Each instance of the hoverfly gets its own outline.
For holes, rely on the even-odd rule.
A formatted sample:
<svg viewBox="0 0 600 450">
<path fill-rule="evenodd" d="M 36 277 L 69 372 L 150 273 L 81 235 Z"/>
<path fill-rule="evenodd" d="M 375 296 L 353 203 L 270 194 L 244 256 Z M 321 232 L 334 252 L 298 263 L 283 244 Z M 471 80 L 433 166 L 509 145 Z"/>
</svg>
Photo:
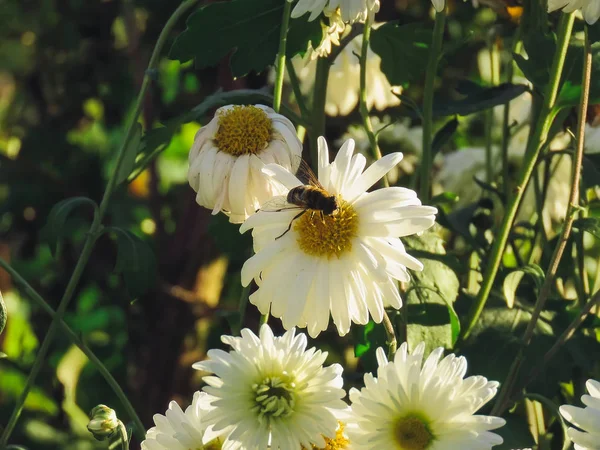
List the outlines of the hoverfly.
<svg viewBox="0 0 600 450">
<path fill-rule="evenodd" d="M 339 207 L 337 196 L 329 194 L 320 183 L 308 164 L 304 160 L 300 160 L 300 164 L 296 177 L 306 184 L 290 189 L 285 199 L 285 204 L 282 205 L 280 199 L 274 199 L 261 206 L 260 211 L 279 211 L 287 209 L 298 208 L 302 210 L 295 216 L 294 216 L 286 230 L 275 239 L 278 239 L 285 235 L 291 228 L 294 221 L 311 209 L 311 215 L 318 211 L 323 216 L 335 215 Z"/>
</svg>

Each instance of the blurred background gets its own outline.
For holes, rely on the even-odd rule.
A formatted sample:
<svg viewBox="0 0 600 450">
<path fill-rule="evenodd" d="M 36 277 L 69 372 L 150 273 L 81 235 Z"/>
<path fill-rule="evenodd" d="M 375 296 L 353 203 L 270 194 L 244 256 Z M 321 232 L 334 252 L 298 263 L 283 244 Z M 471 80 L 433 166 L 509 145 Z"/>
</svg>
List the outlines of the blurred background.
<svg viewBox="0 0 600 450">
<path fill-rule="evenodd" d="M 87 196 L 99 203 L 155 41 L 177 2 L 145 0 L 0 0 L 0 254 L 56 309 L 79 254 L 92 213 L 81 207 L 65 224 L 61 251 L 53 255 L 45 237 L 44 226 L 53 205 L 68 197 Z M 193 362 L 203 359 L 208 349 L 222 346 L 219 339 L 239 320 L 238 305 L 241 292 L 239 270 L 251 251 L 251 239 L 221 215 L 213 216 L 195 203 L 195 194 L 187 183 L 187 156 L 197 129 L 211 118 L 213 112 L 178 125 L 157 145 L 155 154 L 135 179 L 115 192 L 105 222 L 134 232 L 152 248 L 155 258 L 149 256 L 145 273 L 129 283 L 115 269 L 117 250 L 114 236 L 107 232 L 98 242 L 65 318 L 68 324 L 86 341 L 124 388 L 145 425 L 150 428 L 154 413 L 163 413 L 172 398 L 185 407 L 201 384 L 200 374 L 190 368 Z M 86 432 L 87 412 L 99 402 L 111 406 L 127 421 L 121 404 L 81 351 L 59 333 L 10 442 L 32 449 L 106 449 Z M 155 128 L 185 114 L 216 90 L 259 89 L 269 85 L 268 72 L 233 80 L 226 59 L 218 67 L 198 71 L 191 62 L 182 64 L 164 56 L 140 118 L 145 129 Z M 446 59 L 440 86 L 448 93 L 463 79 L 487 82 L 478 65 L 478 55 L 493 43 L 502 52 L 502 36 L 513 34 L 519 13 L 494 0 L 486 9 L 461 2 L 451 2 L 447 41 L 456 44 L 456 50 Z M 6 423 L 50 323 L 49 317 L 18 289 L 7 274 L 0 269 L 0 285 L 9 313 L 7 327 L 0 337 L 0 350 L 9 356 L 0 361 L 0 424 Z M 342 339 L 334 330 L 321 334 L 315 344 L 330 352 L 328 362 L 342 362 L 348 386 L 358 383 L 371 362 L 354 357 L 354 346 L 361 336 L 373 332 L 384 342 L 381 330 L 360 328 Z M 419 122 L 407 107 L 398 106 L 374 113 L 384 122 L 401 118 L 402 130 L 381 145 L 385 151 L 404 151 L 408 162 L 417 163 L 420 138 L 410 140 L 407 133 Z M 429 1 L 384 0 L 377 21 L 431 22 Z M 474 114 L 463 121 L 443 152 L 482 144 L 485 139 L 485 113 Z M 349 115 L 328 118 L 327 137 L 330 143 L 349 135 L 366 144 L 366 137 L 351 131 L 361 122 L 356 107 Z M 242 323 L 256 331 L 260 315 L 250 304 Z M 409 163 L 398 173 L 399 185 L 411 186 L 414 170 Z M 422 87 L 411 85 L 410 97 L 420 104 Z M 475 360 L 474 365 L 484 375 L 494 370 Z M 280 329 L 280 322 L 272 319 L 273 328 Z M 296 108 L 288 94 L 285 99 Z"/>
</svg>

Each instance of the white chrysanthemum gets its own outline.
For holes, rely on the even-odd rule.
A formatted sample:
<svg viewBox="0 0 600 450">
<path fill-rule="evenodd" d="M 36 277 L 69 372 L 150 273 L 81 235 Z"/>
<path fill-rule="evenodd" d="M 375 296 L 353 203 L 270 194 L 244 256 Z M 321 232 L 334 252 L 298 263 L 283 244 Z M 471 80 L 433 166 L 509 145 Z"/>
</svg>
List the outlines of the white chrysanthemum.
<svg viewBox="0 0 600 450">
<path fill-rule="evenodd" d="M 326 57 L 331 53 L 333 45 L 340 46 L 340 38 L 346 27 L 346 25 L 340 15 L 338 9 L 331 14 L 327 18 L 328 23 L 326 24 L 323 20 L 321 23 L 323 33 L 323 37 L 320 44 L 315 49 L 310 42 L 308 52 L 312 61 L 320 57 Z"/>
<path fill-rule="evenodd" d="M 421 343 L 410 355 L 405 342 L 396 354 L 393 363 L 388 361 L 382 348 L 377 349 L 378 370 L 375 378 L 371 373 L 364 376 L 365 387 L 360 390 L 353 389 L 350 393 L 353 416 L 348 426 L 348 434 L 354 450 L 384 449 L 389 450 L 436 450 L 447 449 L 486 450 L 503 442 L 501 437 L 489 431 L 504 426 L 505 421 L 501 418 L 473 414 L 496 394 L 498 383 L 479 376 L 464 377 L 468 366 L 465 358 L 451 354 L 440 360 L 443 354 L 443 348 L 435 349 L 423 363 L 425 345 Z"/>
<path fill-rule="evenodd" d="M 197 193 L 196 201 L 202 206 L 212 209 L 214 214 L 222 211 L 229 216 L 232 223 L 241 223 L 258 209 L 260 205 L 280 192 L 259 172 L 263 164 L 276 163 L 292 171 L 297 170 L 303 148 L 292 123 L 285 117 L 274 112 L 272 108 L 263 105 L 247 106 L 229 105 L 218 109 L 213 119 L 196 134 L 195 140 L 189 155 L 189 166 L 188 179 L 191 186 Z"/>
<path fill-rule="evenodd" d="M 347 44 L 335 60 L 330 69 L 327 88 L 325 111 L 330 116 L 347 115 L 358 105 L 360 92 L 360 64 L 357 55 L 361 53 L 362 41 L 362 34 Z M 403 90 L 398 86 L 391 86 L 386 76 L 381 70 L 381 58 L 369 48 L 367 60 L 366 74 L 367 80 L 366 97 L 367 109 L 374 108 L 381 111 L 389 107 L 400 105 L 400 101 L 396 94 L 400 94 Z M 292 61 L 301 82 L 301 90 L 307 94 L 312 92 L 316 71 L 316 61 L 308 56 L 303 59 L 299 56 L 295 56 Z"/>
<path fill-rule="evenodd" d="M 317 210 L 309 210 L 300 216 L 298 208 L 275 211 L 261 210 L 247 220 L 240 229 L 241 233 L 253 228 L 255 254 L 242 267 L 242 284 L 247 285 L 254 279 L 260 288 L 249 297 L 263 314 L 268 313 L 281 319 L 286 330 L 295 326 L 306 327 L 313 338 L 328 327 L 330 312 L 339 333 L 343 335 L 349 331 L 351 323 L 367 324 L 370 314 L 377 323 L 382 322 L 385 305 L 399 309 L 402 302 L 394 279 L 406 282 L 411 281 L 407 269 L 422 270 L 423 265 L 408 254 L 399 238 L 426 230 L 433 225 L 437 209 L 422 205 L 414 190 L 398 187 L 383 188 L 370 193 L 366 191 L 402 160 L 402 153 L 388 154 L 364 171 L 366 160 L 362 154 L 354 154 L 354 140 L 348 140 L 338 152 L 334 162 L 330 164 L 328 148 L 324 138 L 319 137 L 318 180 L 329 195 L 336 197 L 338 209 L 328 216 Z M 269 165 L 264 170 L 289 189 L 303 185 L 296 177 L 276 165 Z M 272 202 L 285 204 L 285 197 L 275 197 Z"/>
<path fill-rule="evenodd" d="M 339 13 L 344 21 L 348 23 L 361 22 L 365 22 L 369 14 L 373 14 L 379 11 L 380 4 L 380 0 L 299 0 L 291 14 L 292 18 L 296 18 L 310 12 L 309 21 L 314 21 L 323 11 L 327 16 L 334 11 L 339 9 Z M 295 0 L 288 0 L 289 3 Z"/>
<path fill-rule="evenodd" d="M 584 408 L 577 407 L 570 405 L 562 405 L 560 408 L 561 415 L 568 421 L 580 429 L 568 428 L 567 434 L 573 443 L 576 450 L 600 450 L 600 382 L 589 378 L 586 384 L 589 395 L 583 395 L 580 400 L 587 406 Z"/>
<path fill-rule="evenodd" d="M 444 10 L 445 6 L 445 0 L 432 0 L 432 3 L 434 7 L 437 12 L 441 12 Z"/>
<path fill-rule="evenodd" d="M 195 363 L 192 367 L 215 374 L 202 378 L 209 385 L 203 388 L 210 396 L 213 409 L 202 418 L 216 431 L 231 430 L 224 437 L 223 450 L 242 449 L 254 450 L 267 449 L 269 442 L 271 450 L 300 450 L 301 446 L 308 448 L 313 444 L 322 447 L 325 443 L 324 437 L 335 437 L 338 424 L 336 414 L 348 406 L 341 399 L 345 396 L 342 377 L 342 368 L 339 364 L 323 367 L 328 353 L 312 348 L 306 350 L 307 340 L 304 334 L 295 335 L 295 330 L 288 331 L 281 337 L 274 337 L 269 325 L 262 325 L 258 337 L 248 329 L 241 330 L 241 337 L 223 336 L 221 341 L 232 347 L 232 351 L 210 350 L 206 361 Z"/>
<path fill-rule="evenodd" d="M 217 442 L 205 442 L 207 425 L 203 417 L 209 407 L 208 402 L 208 395 L 197 391 L 193 397 L 193 403 L 183 412 L 176 401 L 171 401 L 165 415 L 155 414 L 153 418 L 155 426 L 148 430 L 146 438 L 141 445 L 141 450 L 189 450 L 216 449 L 221 447 Z"/>
<path fill-rule="evenodd" d="M 600 0 L 548 0 L 548 12 L 552 12 L 561 9 L 566 13 L 570 13 L 580 8 L 586 22 L 591 25 L 595 23 L 600 16 Z"/>
</svg>

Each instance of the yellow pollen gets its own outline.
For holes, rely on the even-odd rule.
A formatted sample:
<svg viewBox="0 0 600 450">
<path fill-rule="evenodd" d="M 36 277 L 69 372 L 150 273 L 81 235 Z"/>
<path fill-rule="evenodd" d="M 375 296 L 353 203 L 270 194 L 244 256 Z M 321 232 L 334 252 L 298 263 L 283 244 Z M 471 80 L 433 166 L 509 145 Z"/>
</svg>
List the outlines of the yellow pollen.
<svg viewBox="0 0 600 450">
<path fill-rule="evenodd" d="M 297 242 L 300 248 L 307 254 L 314 256 L 321 256 L 329 258 L 335 255 L 339 258 L 344 253 L 352 250 L 352 242 L 357 235 L 358 227 L 358 217 L 352 205 L 338 198 L 338 203 L 339 207 L 332 215 L 325 215 L 319 210 L 308 210 L 298 219 L 294 225 L 294 229 L 298 234 Z"/>
<path fill-rule="evenodd" d="M 344 432 L 345 424 L 342 422 L 338 422 L 339 425 L 336 434 L 335 438 L 331 439 L 331 438 L 324 437 L 326 442 L 325 447 L 318 447 L 312 444 L 312 450 L 342 450 L 347 449 L 349 444 L 349 440 L 344 436 Z M 304 447 L 301 448 L 304 450 Z"/>
<path fill-rule="evenodd" d="M 219 114 L 219 127 L 214 139 L 218 149 L 234 156 L 239 156 L 245 154 L 255 154 L 260 152 L 265 149 L 271 139 L 272 133 L 272 125 L 271 121 L 265 112 L 261 109 L 254 106 L 242 106 L 238 105 L 230 109 Z"/>
<path fill-rule="evenodd" d="M 427 424 L 423 419 L 413 416 L 406 416 L 396 422 L 394 430 L 395 439 L 398 444 L 398 449 L 403 450 L 424 450 L 428 448 L 433 441 L 434 437 Z"/>
</svg>

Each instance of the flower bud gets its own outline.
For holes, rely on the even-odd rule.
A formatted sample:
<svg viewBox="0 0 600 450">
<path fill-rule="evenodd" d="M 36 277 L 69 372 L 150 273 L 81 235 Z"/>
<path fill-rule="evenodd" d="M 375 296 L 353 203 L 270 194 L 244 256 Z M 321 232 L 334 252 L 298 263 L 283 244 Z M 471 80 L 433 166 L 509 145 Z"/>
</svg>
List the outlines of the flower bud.
<svg viewBox="0 0 600 450">
<path fill-rule="evenodd" d="M 87 426 L 88 430 L 96 439 L 100 441 L 108 439 L 118 428 L 119 421 L 114 410 L 105 405 L 98 405 L 92 409 L 89 415 L 91 419 Z"/>
</svg>

